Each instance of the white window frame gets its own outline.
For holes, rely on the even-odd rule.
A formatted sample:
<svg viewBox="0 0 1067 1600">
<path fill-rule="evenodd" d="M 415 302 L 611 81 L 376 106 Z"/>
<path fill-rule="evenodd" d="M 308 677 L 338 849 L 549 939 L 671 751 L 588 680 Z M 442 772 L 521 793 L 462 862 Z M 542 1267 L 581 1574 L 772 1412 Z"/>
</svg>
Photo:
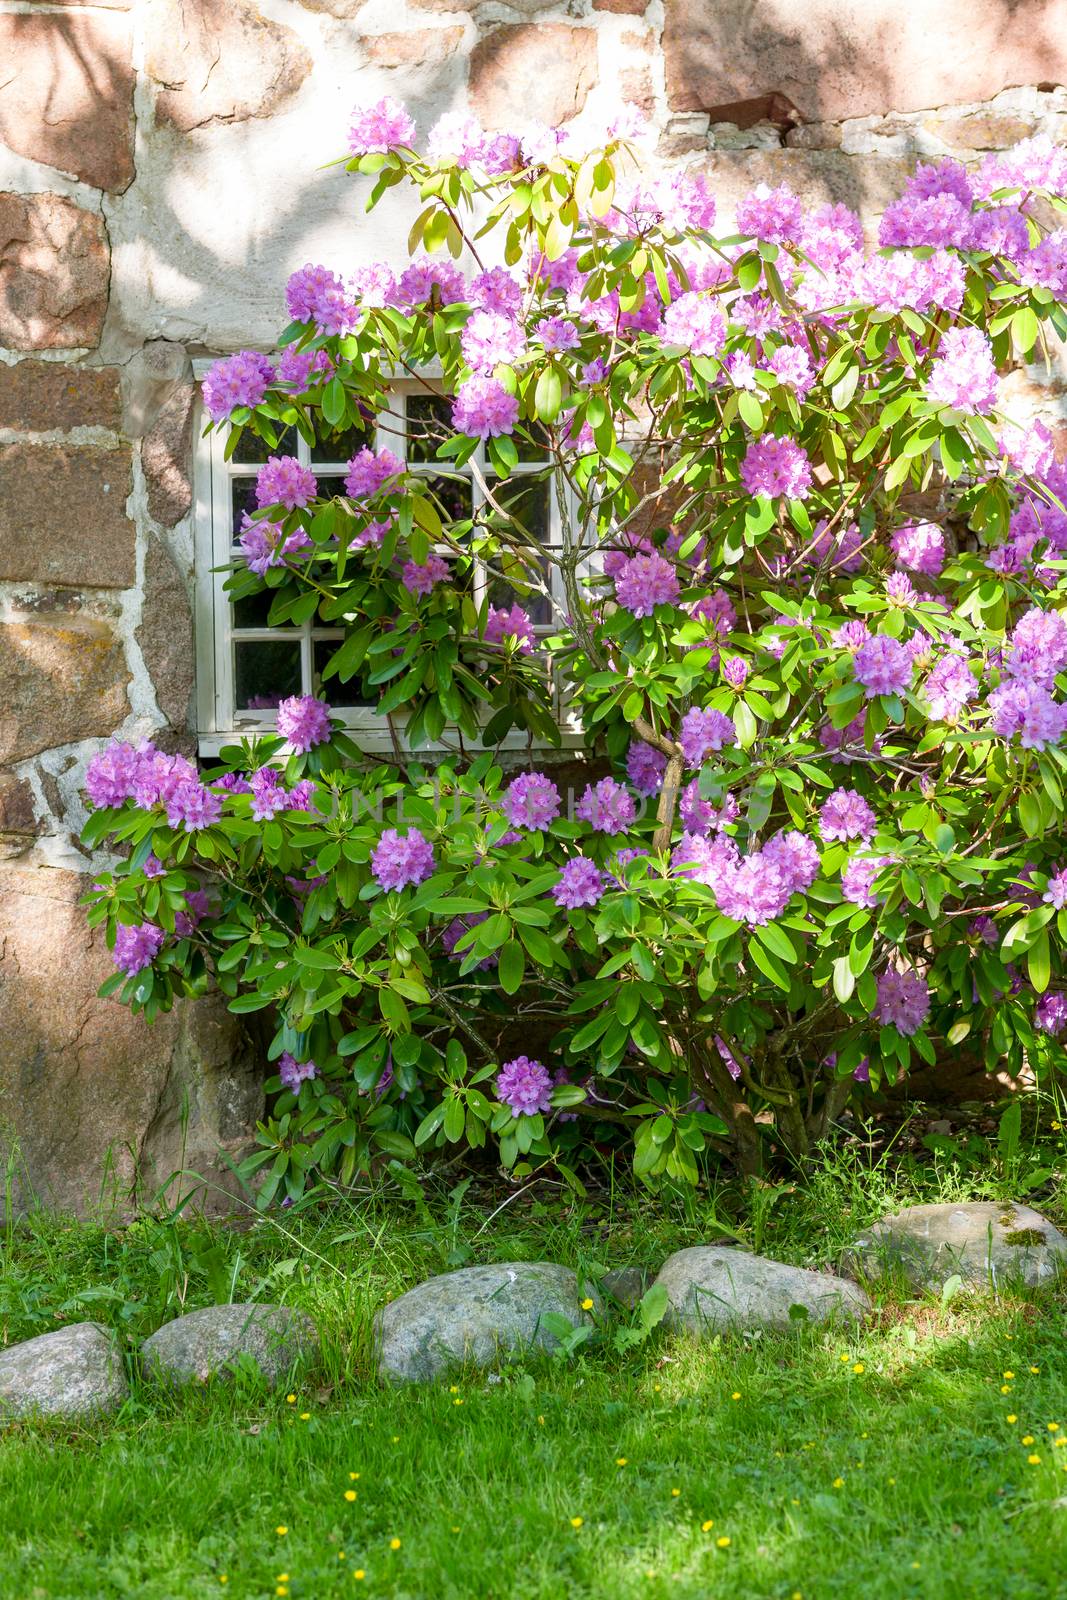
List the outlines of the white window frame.
<svg viewBox="0 0 1067 1600">
<path fill-rule="evenodd" d="M 313 636 L 342 636 L 341 630 L 312 621 L 298 628 L 234 628 L 231 598 L 225 589 L 226 571 L 216 570 L 233 560 L 232 479 L 255 476 L 255 465 L 225 460 L 226 429 L 204 434 L 206 417 L 198 401 L 195 416 L 197 439 L 194 466 L 194 537 L 197 748 L 203 757 L 216 757 L 223 746 L 275 732 L 274 712 L 235 708 L 235 642 L 286 638 L 300 641 L 301 692 L 310 692 L 313 680 Z M 370 754 L 393 754 L 396 746 L 387 719 L 369 707 L 336 710 L 353 742 Z M 382 412 L 375 444 L 403 457 L 407 451 L 403 412 Z M 578 715 L 556 701 L 556 717 L 564 750 L 579 749 L 585 741 Z M 346 471 L 346 462 L 310 462 L 307 444 L 300 438 L 297 456 L 320 476 L 338 476 Z M 557 495 L 549 492 L 549 548 L 563 544 Z M 389 387 L 399 398 L 426 393 L 432 374 L 426 380 L 400 379 Z M 527 750 L 531 742 L 524 731 L 513 728 L 501 743 L 502 750 Z M 420 746 L 414 755 L 438 753 L 454 748 L 455 739 Z M 557 567 L 549 568 L 554 597 L 567 609 Z M 479 603 L 485 594 L 486 574 L 476 567 L 475 596 Z M 199 381 L 213 363 L 210 358 L 194 360 L 194 373 Z M 535 462 L 520 463 L 512 476 L 544 470 Z M 473 474 L 465 473 L 471 479 L 474 508 L 485 502 Z M 393 726 L 403 746 L 404 713 L 393 713 Z M 486 477 L 493 475 L 481 445 L 475 458 Z M 434 462 L 410 464 L 416 473 L 435 476 Z M 548 751 L 560 748 L 535 740 L 532 748 Z M 333 680 L 322 691 L 329 701 Z M 553 627 L 540 627 L 534 633 L 551 633 Z M 453 470 L 443 462 L 435 472 Z M 471 755 L 483 748 L 474 744 Z"/>
</svg>

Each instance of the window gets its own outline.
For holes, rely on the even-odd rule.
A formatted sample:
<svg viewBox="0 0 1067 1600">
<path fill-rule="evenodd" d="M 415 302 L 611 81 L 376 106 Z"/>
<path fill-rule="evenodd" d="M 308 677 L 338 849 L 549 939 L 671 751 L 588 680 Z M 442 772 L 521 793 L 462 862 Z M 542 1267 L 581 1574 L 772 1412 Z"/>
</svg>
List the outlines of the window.
<svg viewBox="0 0 1067 1600">
<path fill-rule="evenodd" d="M 197 699 L 199 746 L 204 755 L 216 754 L 223 744 L 272 728 L 277 702 L 290 695 L 322 692 L 363 749 L 385 752 L 394 748 L 390 731 L 371 703 L 360 703 L 357 679 L 345 685 L 332 678 L 322 689 L 321 672 L 342 633 L 313 619 L 302 626 L 267 626 L 271 596 L 263 593 L 235 603 L 225 589 L 226 571 L 216 570 L 235 559 L 242 514 L 254 508 L 257 469 L 271 451 L 248 431 L 230 460 L 224 458 L 225 430 L 200 438 L 196 466 Z M 346 463 L 361 447 L 389 448 L 415 472 L 432 480 L 439 501 L 455 520 L 476 516 L 489 494 L 508 507 L 546 550 L 559 546 L 562 536 L 554 485 L 544 472 L 545 456 L 529 450 L 506 482 L 498 486 L 481 448 L 467 468 L 448 467 L 446 476 L 435 459 L 437 427 L 448 424 L 449 402 L 415 381 L 397 383 L 388 409 L 369 433 L 351 432 L 309 447 L 293 428 L 280 439 L 276 453 L 294 454 L 317 474 L 324 494 L 343 493 Z M 516 597 L 495 562 L 492 573 L 475 561 L 469 578 L 474 600 L 507 607 Z M 531 592 L 521 601 L 537 631 L 547 632 L 554 619 L 549 598 Z M 560 721 L 565 746 L 580 744 L 577 723 L 563 712 Z M 545 561 L 545 575 L 556 603 L 565 608 L 557 571 Z M 525 747 L 525 737 L 514 733 L 504 744 Z"/>
</svg>

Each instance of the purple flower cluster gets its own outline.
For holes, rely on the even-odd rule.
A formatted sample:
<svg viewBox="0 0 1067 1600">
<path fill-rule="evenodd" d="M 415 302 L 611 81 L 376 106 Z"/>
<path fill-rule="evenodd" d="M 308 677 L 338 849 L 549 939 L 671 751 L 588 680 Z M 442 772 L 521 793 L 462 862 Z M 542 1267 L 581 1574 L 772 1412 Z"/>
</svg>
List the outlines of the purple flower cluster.
<svg viewBox="0 0 1067 1600">
<path fill-rule="evenodd" d="M 150 810 L 159 804 L 165 808 L 169 825 L 190 832 L 209 826 L 221 817 L 222 802 L 220 796 L 202 784 L 195 767 L 181 755 L 167 756 L 148 743 L 138 750 L 124 743 L 114 743 L 91 759 L 86 772 L 85 789 L 93 806 L 118 806 L 131 799 L 139 809 Z"/>
<path fill-rule="evenodd" d="M 334 372 L 333 363 L 325 350 L 301 350 L 289 345 L 279 356 L 277 368 L 278 381 L 288 384 L 301 393 L 311 388 L 315 381 L 326 381 Z"/>
<path fill-rule="evenodd" d="M 929 577 L 939 577 L 944 564 L 945 556 L 944 532 L 938 525 L 927 522 L 903 525 L 894 531 L 891 537 L 891 547 L 899 562 L 910 570 Z"/>
<path fill-rule="evenodd" d="M 606 777 L 593 785 L 588 784 L 576 807 L 577 818 L 588 823 L 597 831 L 612 835 L 626 831 L 634 822 L 636 815 L 635 803 L 627 789 L 611 777 Z"/>
<path fill-rule="evenodd" d="M 494 378 L 482 375 L 474 375 L 458 387 L 452 409 L 452 421 L 457 430 L 472 437 L 485 439 L 507 435 L 513 432 L 519 413 L 519 400 Z"/>
<path fill-rule="evenodd" d="M 653 796 L 661 788 L 667 762 L 667 755 L 642 741 L 634 740 L 629 745 L 626 761 L 627 774 L 631 784 L 643 796 Z"/>
<path fill-rule="evenodd" d="M 360 315 L 360 307 L 357 300 L 337 275 L 322 265 L 307 264 L 289 276 L 286 289 L 287 310 L 293 320 L 312 324 L 319 333 L 333 335 L 349 333 L 357 326 Z"/>
<path fill-rule="evenodd" d="M 926 388 L 926 396 L 932 403 L 968 414 L 978 414 L 994 409 L 997 398 L 997 377 L 989 338 L 979 329 L 972 327 L 951 327 L 943 334 Z"/>
<path fill-rule="evenodd" d="M 290 510 L 306 507 L 317 492 L 317 479 L 314 472 L 294 457 L 271 457 L 258 471 L 256 483 L 256 500 L 260 509 L 281 504 Z"/>
<path fill-rule="evenodd" d="M 388 95 L 372 105 L 354 108 L 348 136 L 348 148 L 353 155 L 360 156 L 371 153 L 384 153 L 396 147 L 412 147 L 416 134 L 416 126 L 405 107 Z"/>
<path fill-rule="evenodd" d="M 520 360 L 525 350 L 525 339 L 522 328 L 514 318 L 496 312 L 475 310 L 461 333 L 461 347 L 464 359 L 474 373 L 489 374 L 499 364 L 511 365 Z"/>
<path fill-rule="evenodd" d="M 606 885 L 602 874 L 594 862 L 582 854 L 569 859 L 562 869 L 560 879 L 551 892 L 557 905 L 566 909 L 595 906 L 604 894 Z"/>
<path fill-rule="evenodd" d="M 534 648 L 534 638 L 529 616 L 516 602 L 508 609 L 489 607 L 484 634 L 485 641 L 499 645 L 509 638 L 518 639 L 520 654 L 530 654 Z"/>
<path fill-rule="evenodd" d="M 800 201 L 785 184 L 773 189 L 762 182 L 736 206 L 737 232 L 771 243 L 790 243 L 796 240 L 801 230 L 803 218 Z"/>
<path fill-rule="evenodd" d="M 1046 891 L 1042 896 L 1043 903 L 1050 904 L 1058 910 L 1067 906 L 1067 869 L 1062 869 L 1056 873 L 1050 875 Z"/>
<path fill-rule="evenodd" d="M 1067 730 L 1067 706 L 1055 701 L 1045 688 L 1031 681 L 1009 681 L 992 692 L 989 697 L 992 731 L 1006 739 L 1017 737 L 1023 748 L 1040 750 L 1060 741 Z"/>
<path fill-rule="evenodd" d="M 328 706 L 319 698 L 310 695 L 289 697 L 280 702 L 277 715 L 277 731 L 288 743 L 293 750 L 299 753 L 307 753 L 316 745 L 329 740 L 331 731 Z"/>
<path fill-rule="evenodd" d="M 686 833 L 672 854 L 672 869 L 676 875 L 693 878 L 711 887 L 721 913 L 748 926 L 760 926 L 781 915 L 794 894 L 809 889 L 819 870 L 819 851 L 812 841 L 797 831 L 775 834 L 761 850 L 742 857 L 733 839 L 721 834 L 711 842 L 693 833 Z"/>
<path fill-rule="evenodd" d="M 269 522 L 266 517 L 251 517 L 244 511 L 237 539 L 249 570 L 262 576 L 270 566 L 284 566 L 289 555 L 303 555 L 315 547 L 304 528 L 294 528 L 293 533 L 286 534 L 281 522 Z"/>
<path fill-rule="evenodd" d="M 1067 1026 L 1067 994 L 1056 991 L 1050 991 L 1041 996 L 1035 1008 L 1034 1021 L 1036 1028 L 1052 1037 L 1058 1037 Z"/>
<path fill-rule="evenodd" d="M 913 659 L 907 648 L 898 640 L 887 635 L 868 636 L 859 646 L 854 657 L 855 678 L 864 686 L 867 699 L 878 695 L 897 695 L 905 692 L 910 688 L 913 672 Z"/>
<path fill-rule="evenodd" d="M 892 858 L 885 856 L 852 856 L 842 870 L 841 879 L 842 895 L 844 899 L 858 906 L 870 909 L 881 903 L 872 891 L 873 882 L 885 866 L 889 865 Z"/>
<path fill-rule="evenodd" d="M 682 347 L 695 355 L 716 357 L 721 353 L 726 341 L 726 322 L 717 305 L 706 297 L 693 292 L 685 292 L 669 305 L 662 320 L 660 337 L 665 345 Z"/>
<path fill-rule="evenodd" d="M 434 869 L 434 853 L 431 843 L 416 829 L 410 828 L 405 836 L 393 828 L 385 830 L 371 856 L 372 874 L 382 888 L 388 891 L 399 890 L 408 885 L 416 886 L 429 877 Z"/>
<path fill-rule="evenodd" d="M 710 752 L 718 751 L 737 742 L 736 730 L 732 719 L 718 710 L 691 708 L 685 715 L 681 724 L 680 743 L 684 759 L 690 767 L 700 766 Z"/>
<path fill-rule="evenodd" d="M 978 695 L 978 685 L 965 658 L 954 652 L 948 652 L 932 668 L 923 687 L 923 691 L 930 715 L 934 720 L 952 723 L 957 721 L 965 705 Z"/>
<path fill-rule="evenodd" d="M 315 1079 L 318 1075 L 318 1067 L 312 1059 L 301 1063 L 289 1052 L 283 1052 L 279 1058 L 278 1073 L 283 1089 L 298 1095 L 303 1082 Z"/>
<path fill-rule="evenodd" d="M 773 498 L 783 496 L 792 499 L 805 499 L 808 495 L 812 480 L 811 464 L 805 450 L 791 438 L 765 434 L 754 440 L 749 447 L 741 467 L 741 479 L 749 495 Z"/>
<path fill-rule="evenodd" d="M 917 1032 L 927 1019 L 930 1008 L 928 987 L 914 971 L 899 972 L 888 968 L 877 980 L 877 999 L 874 1013 L 882 1025 L 895 1027 L 899 1033 L 909 1037 Z"/>
<path fill-rule="evenodd" d="M 866 840 L 873 834 L 876 824 L 875 814 L 865 799 L 854 790 L 839 788 L 832 792 L 820 809 L 819 824 L 821 836 L 828 842 L 861 838 Z"/>
<path fill-rule="evenodd" d="M 499 1101 L 510 1109 L 514 1119 L 524 1115 L 531 1116 L 549 1111 L 551 1106 L 552 1077 L 541 1062 L 522 1055 L 503 1064 L 495 1082 L 495 1089 Z"/>
<path fill-rule="evenodd" d="M 690 833 L 704 835 L 719 830 L 736 822 L 740 814 L 739 803 L 733 795 L 727 794 L 720 805 L 702 798 L 699 791 L 699 778 L 693 778 L 683 791 L 679 805 L 679 812 L 685 829 Z"/>
<path fill-rule="evenodd" d="M 501 804 L 504 815 L 512 827 L 543 831 L 558 817 L 561 807 L 561 797 L 555 784 L 544 774 L 535 772 L 520 775 L 510 783 L 502 798 Z"/>
<path fill-rule="evenodd" d="M 680 586 L 674 566 L 658 553 L 636 555 L 624 561 L 614 580 L 617 603 L 638 618 L 651 617 L 657 605 L 677 603 L 680 593 Z"/>
<path fill-rule="evenodd" d="M 401 575 L 403 584 L 411 593 L 424 596 L 431 593 L 436 584 L 449 578 L 449 566 L 447 561 L 435 552 L 431 552 L 423 564 L 410 560 L 404 564 Z"/>
<path fill-rule="evenodd" d="M 864 543 L 862 532 L 855 523 L 849 523 L 835 530 L 831 530 L 827 519 L 821 519 L 815 526 L 811 543 L 805 548 L 800 558 L 805 566 L 821 567 L 828 563 L 834 571 L 848 573 L 860 570 L 863 565 L 863 556 L 859 548 Z"/>
<path fill-rule="evenodd" d="M 375 452 L 365 447 L 348 461 L 345 488 L 346 494 L 354 499 L 361 500 L 370 498 L 376 494 L 392 479 L 402 474 L 405 466 L 388 448 Z"/>
<path fill-rule="evenodd" d="M 161 928 L 149 922 L 138 925 L 119 925 L 116 929 L 114 945 L 111 954 L 115 967 L 132 976 L 150 965 L 162 948 L 165 935 Z"/>
<path fill-rule="evenodd" d="M 213 421 L 224 420 L 240 407 L 254 408 L 262 401 L 270 384 L 275 380 L 275 370 L 268 358 L 258 352 L 242 351 L 216 362 L 204 377 L 202 387 L 203 404 Z"/>
</svg>

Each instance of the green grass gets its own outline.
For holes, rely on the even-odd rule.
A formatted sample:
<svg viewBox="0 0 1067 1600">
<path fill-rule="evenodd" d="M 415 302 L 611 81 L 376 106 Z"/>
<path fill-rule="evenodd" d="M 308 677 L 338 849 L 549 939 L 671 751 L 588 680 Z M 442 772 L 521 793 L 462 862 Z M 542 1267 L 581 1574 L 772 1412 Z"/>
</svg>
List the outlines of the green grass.
<svg viewBox="0 0 1067 1600">
<path fill-rule="evenodd" d="M 1009 1173 L 978 1183 L 949 1167 L 887 1167 L 855 1148 L 797 1188 L 724 1188 L 709 1198 L 654 1203 L 625 1193 L 583 1203 L 559 1196 L 407 1191 L 261 1221 L 244 1231 L 150 1218 L 124 1231 L 35 1220 L 8 1234 L 0 1276 L 0 1330 L 9 1341 L 88 1316 L 118 1327 L 131 1348 L 162 1319 L 218 1297 L 286 1299 L 315 1313 L 324 1337 L 323 1368 L 294 1385 L 295 1401 L 239 1383 L 166 1399 L 138 1385 L 118 1417 L 87 1428 L 14 1425 L 0 1435 L 0 1595 L 24 1600 L 201 1597 L 381 1595 L 406 1600 L 560 1600 L 583 1596 L 841 1600 L 1030 1600 L 1067 1594 L 1063 1550 L 1067 1500 L 1067 1380 L 1063 1290 L 1006 1297 L 909 1298 L 895 1285 L 878 1286 L 876 1318 L 861 1333 L 803 1328 L 788 1336 L 695 1340 L 656 1334 L 629 1354 L 615 1348 L 611 1326 L 575 1360 L 517 1364 L 426 1388 L 386 1391 L 370 1377 L 367 1332 L 373 1308 L 431 1273 L 478 1260 L 544 1258 L 595 1271 L 600 1265 L 657 1264 L 674 1247 L 727 1236 L 784 1260 L 821 1266 L 872 1216 L 919 1199 L 1005 1194 Z M 1036 1203 L 1062 1223 L 1057 1188 L 1049 1186 Z"/>
</svg>

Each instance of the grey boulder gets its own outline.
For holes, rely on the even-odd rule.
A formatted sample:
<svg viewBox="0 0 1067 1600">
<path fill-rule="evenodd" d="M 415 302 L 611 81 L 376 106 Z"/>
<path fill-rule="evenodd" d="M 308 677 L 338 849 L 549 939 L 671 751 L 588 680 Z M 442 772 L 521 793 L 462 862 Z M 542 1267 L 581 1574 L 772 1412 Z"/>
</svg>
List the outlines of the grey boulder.
<svg viewBox="0 0 1067 1600">
<path fill-rule="evenodd" d="M 307 1314 L 286 1306 L 261 1304 L 230 1304 L 206 1307 L 170 1321 L 142 1343 L 141 1350 L 142 1367 L 147 1377 L 169 1384 L 203 1383 L 214 1377 L 230 1377 L 238 1366 L 253 1365 L 268 1383 L 277 1384 L 298 1364 L 311 1361 L 318 1354 L 319 1344 L 315 1324 Z"/>
<path fill-rule="evenodd" d="M 493 1363 L 501 1353 L 534 1346 L 550 1350 L 558 1342 L 542 1321 L 547 1312 L 564 1316 L 572 1326 L 586 1320 L 579 1284 L 573 1271 L 554 1263 L 506 1263 L 471 1267 L 428 1279 L 381 1309 L 374 1320 L 374 1336 L 378 1376 L 398 1381 L 429 1381 L 465 1362 L 482 1368 Z"/>
<path fill-rule="evenodd" d="M 800 1322 L 821 1322 L 835 1316 L 851 1319 L 861 1318 L 870 1306 L 864 1290 L 849 1280 L 787 1265 L 731 1247 L 699 1246 L 681 1250 L 668 1257 L 655 1282 L 667 1290 L 668 1304 L 664 1325 L 699 1332 L 736 1328 L 788 1328 Z"/>
<path fill-rule="evenodd" d="M 882 1219 L 858 1238 L 849 1253 L 850 1260 L 870 1275 L 897 1269 L 916 1287 L 938 1288 L 957 1273 L 970 1283 L 997 1287 L 1014 1283 L 1036 1286 L 1051 1280 L 1060 1266 L 1067 1261 L 1067 1238 L 1040 1214 L 1027 1206 L 1011 1203 L 971 1202 L 918 1205 Z"/>
<path fill-rule="evenodd" d="M 111 1332 L 96 1323 L 85 1322 L 66 1326 L 18 1344 L 0 1353 L 0 1415 L 10 1418 L 34 1416 L 81 1418 L 114 1410 L 128 1397 L 128 1384 L 119 1345 Z"/>
</svg>

